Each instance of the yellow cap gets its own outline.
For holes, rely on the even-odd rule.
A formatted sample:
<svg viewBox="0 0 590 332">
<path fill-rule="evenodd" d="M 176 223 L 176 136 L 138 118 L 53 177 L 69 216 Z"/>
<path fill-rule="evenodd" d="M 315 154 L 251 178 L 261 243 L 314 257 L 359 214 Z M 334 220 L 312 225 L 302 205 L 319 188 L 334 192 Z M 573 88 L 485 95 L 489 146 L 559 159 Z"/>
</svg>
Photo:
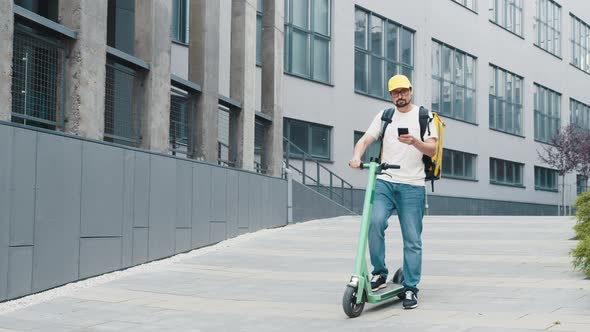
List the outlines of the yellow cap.
<svg viewBox="0 0 590 332">
<path fill-rule="evenodd" d="M 408 89 L 412 88 L 412 86 L 408 78 L 404 75 L 399 75 L 399 74 L 390 78 L 388 82 L 388 88 L 389 92 L 399 88 L 408 88 Z"/>
</svg>

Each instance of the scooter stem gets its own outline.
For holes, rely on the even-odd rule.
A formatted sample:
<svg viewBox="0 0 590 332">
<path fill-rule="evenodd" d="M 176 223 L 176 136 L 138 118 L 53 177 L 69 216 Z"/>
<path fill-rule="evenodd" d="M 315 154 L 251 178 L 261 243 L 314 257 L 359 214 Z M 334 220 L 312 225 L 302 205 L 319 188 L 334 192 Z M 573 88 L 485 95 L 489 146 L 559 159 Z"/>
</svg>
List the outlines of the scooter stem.
<svg viewBox="0 0 590 332">
<path fill-rule="evenodd" d="M 368 164 L 363 164 L 362 168 L 369 168 L 368 184 L 367 183 L 364 201 L 362 218 L 359 235 L 355 264 L 354 275 L 362 278 L 367 276 L 368 272 L 365 258 L 368 236 L 368 232 L 372 211 L 375 187 L 376 179 L 376 173 L 378 172 L 379 164 L 375 162 L 371 162 Z"/>
</svg>

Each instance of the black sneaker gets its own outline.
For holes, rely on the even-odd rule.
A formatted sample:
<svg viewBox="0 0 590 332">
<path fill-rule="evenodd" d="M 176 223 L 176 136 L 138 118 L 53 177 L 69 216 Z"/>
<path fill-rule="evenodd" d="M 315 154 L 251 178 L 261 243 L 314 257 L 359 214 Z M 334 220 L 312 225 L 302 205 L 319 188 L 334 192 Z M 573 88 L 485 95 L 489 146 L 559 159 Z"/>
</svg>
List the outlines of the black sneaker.
<svg viewBox="0 0 590 332">
<path fill-rule="evenodd" d="M 405 295 L 405 297 L 403 301 L 403 308 L 406 309 L 413 309 L 417 307 L 418 305 L 418 300 L 417 296 L 414 292 L 410 290 L 406 290 Z"/>
<path fill-rule="evenodd" d="M 372 291 L 376 291 L 378 290 L 386 287 L 386 280 L 380 275 L 374 275 L 371 280 L 371 285 Z"/>
</svg>

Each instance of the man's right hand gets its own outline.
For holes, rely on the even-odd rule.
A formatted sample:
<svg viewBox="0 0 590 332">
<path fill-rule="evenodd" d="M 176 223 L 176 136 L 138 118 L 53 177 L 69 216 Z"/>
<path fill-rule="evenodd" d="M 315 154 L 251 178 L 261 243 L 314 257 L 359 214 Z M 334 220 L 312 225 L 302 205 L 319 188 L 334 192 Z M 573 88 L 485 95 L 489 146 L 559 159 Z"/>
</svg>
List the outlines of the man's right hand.
<svg viewBox="0 0 590 332">
<path fill-rule="evenodd" d="M 360 159 L 356 159 L 354 158 L 350 160 L 349 163 L 348 163 L 351 168 L 354 168 L 361 169 L 362 163 Z"/>
</svg>

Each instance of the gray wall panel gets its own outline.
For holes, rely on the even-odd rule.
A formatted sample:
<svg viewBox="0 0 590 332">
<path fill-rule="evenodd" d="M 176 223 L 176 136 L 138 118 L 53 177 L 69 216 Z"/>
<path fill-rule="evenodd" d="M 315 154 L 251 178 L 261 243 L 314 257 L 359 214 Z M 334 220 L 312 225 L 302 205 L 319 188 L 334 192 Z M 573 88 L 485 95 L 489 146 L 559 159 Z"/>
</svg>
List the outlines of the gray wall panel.
<svg viewBox="0 0 590 332">
<path fill-rule="evenodd" d="M 210 166 L 199 164 L 195 164 L 193 171 L 193 179 L 194 183 L 193 187 L 192 222 L 192 245 L 194 248 L 201 247 L 210 243 L 210 227 L 209 223 L 211 219 L 211 192 L 210 188 L 212 183 L 211 178 L 211 173 L 212 167 Z"/>
<path fill-rule="evenodd" d="M 123 205 L 124 201 L 124 150 L 109 146 L 84 141 L 82 150 L 83 166 L 82 165 L 81 237 L 95 237 L 122 236 Z"/>
<path fill-rule="evenodd" d="M 327 218 L 353 214 L 351 212 L 322 195 L 302 184 L 293 180 L 293 221 L 298 222 L 316 219 Z"/>
<path fill-rule="evenodd" d="M 238 221 L 238 228 L 245 228 L 249 227 L 249 212 L 250 206 L 249 201 L 250 197 L 249 178 L 250 174 L 241 172 L 238 175 L 238 212 L 239 216 Z"/>
<path fill-rule="evenodd" d="M 227 171 L 225 168 L 215 167 L 212 170 L 212 184 L 211 188 L 212 200 L 212 210 L 211 221 L 227 221 L 226 208 L 226 204 L 227 196 L 226 198 L 227 184 Z"/>
<path fill-rule="evenodd" d="M 177 228 L 176 231 L 175 252 L 175 253 L 179 253 L 189 251 L 191 248 L 191 232 L 192 232 L 190 228 L 185 228 L 181 229 Z"/>
<path fill-rule="evenodd" d="M 239 176 L 238 172 L 231 170 L 227 170 L 227 194 L 226 198 L 227 220 L 227 237 L 232 238 L 238 235 L 238 215 L 239 193 L 238 186 Z"/>
<path fill-rule="evenodd" d="M 0 205 L 0 301 L 55 287 L 80 279 L 143 263 L 218 242 L 237 235 L 285 223 L 285 202 L 279 202 L 287 182 L 254 174 L 96 142 L 81 138 L 0 124 Z M 10 227 L 11 211 L 15 211 L 14 227 Z M 12 228 L 12 241 L 19 246 L 9 247 Z M 25 207 L 34 212 L 27 215 Z"/>
<path fill-rule="evenodd" d="M 260 209 L 259 202 L 260 204 L 259 193 L 259 182 L 256 181 L 256 177 L 248 173 L 248 186 L 249 194 L 248 192 L 249 200 L 249 230 L 251 231 L 254 229 L 259 229 L 260 221 L 259 215 Z"/>
<path fill-rule="evenodd" d="M 122 251 L 122 267 L 128 267 L 132 265 L 133 241 L 133 219 L 134 197 L 134 186 L 135 152 L 127 149 L 124 156 L 124 183 L 123 206 L 122 237 L 121 243 Z"/>
<path fill-rule="evenodd" d="M 81 157 L 82 141 L 42 133 L 38 133 L 37 168 L 37 184 L 34 257 L 33 266 L 33 291 L 38 291 L 78 279 L 79 249 L 80 219 L 81 167 Z"/>
<path fill-rule="evenodd" d="M 176 159 L 153 155 L 150 158 L 151 167 L 150 176 L 150 184 L 149 221 L 149 239 L 148 260 L 157 259 L 173 255 L 175 247 L 174 243 L 175 239 L 176 201 Z"/>
<path fill-rule="evenodd" d="M 149 154 L 143 153 L 135 153 L 134 182 L 134 220 L 133 227 L 147 227 L 149 219 L 149 206 L 150 184 L 150 158 Z"/>
<path fill-rule="evenodd" d="M 8 282 L 7 286 L 8 290 L 7 295 L 11 298 L 27 295 L 31 292 L 32 270 L 33 247 L 29 246 L 22 247 L 9 247 Z"/>
<path fill-rule="evenodd" d="M 120 269 L 122 267 L 121 260 L 121 237 L 115 237 L 111 238 L 80 238 L 80 278 L 85 278 Z"/>
<path fill-rule="evenodd" d="M 2 162 L 0 162 L 0 300 L 5 299 L 7 295 L 8 261 L 9 229 L 10 211 L 9 207 L 11 196 L 9 190 L 9 185 L 11 177 L 13 137 L 14 130 L 11 127 L 0 125 L 0 156 L 2 156 Z"/>
<path fill-rule="evenodd" d="M 36 135 L 32 135 L 28 132 L 18 130 L 14 132 L 13 141 L 13 152 L 10 190 L 12 191 L 10 210 L 10 246 L 28 245 L 32 245 L 34 233 L 35 193 L 34 189 L 35 185 L 36 150 Z"/>
<path fill-rule="evenodd" d="M 133 228 L 133 240 L 132 261 L 133 265 L 141 264 L 147 262 L 148 254 L 148 228 Z"/>
<path fill-rule="evenodd" d="M 176 227 L 191 228 L 192 194 L 193 183 L 192 178 L 192 163 L 186 161 L 176 160 L 177 167 L 176 180 Z"/>
<path fill-rule="evenodd" d="M 225 222 L 211 222 L 210 225 L 210 244 L 215 243 L 217 243 L 226 239 L 227 225 Z"/>
</svg>

